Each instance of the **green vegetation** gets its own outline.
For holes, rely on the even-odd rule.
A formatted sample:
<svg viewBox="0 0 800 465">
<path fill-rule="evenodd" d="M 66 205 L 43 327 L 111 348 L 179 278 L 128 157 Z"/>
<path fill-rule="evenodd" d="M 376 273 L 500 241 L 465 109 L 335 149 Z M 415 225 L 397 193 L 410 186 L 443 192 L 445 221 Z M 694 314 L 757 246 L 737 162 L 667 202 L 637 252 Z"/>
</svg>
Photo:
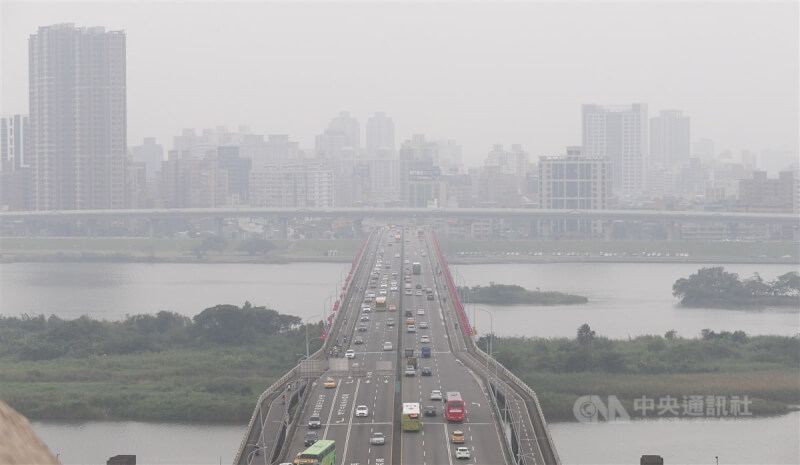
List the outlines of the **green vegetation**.
<svg viewBox="0 0 800 465">
<path fill-rule="evenodd" d="M 466 300 L 470 302 L 497 305 L 517 305 L 521 304 L 532 305 L 563 305 L 585 303 L 589 302 L 586 297 L 555 292 L 530 291 L 518 285 L 512 285 L 496 284 L 492 282 L 488 287 L 477 286 L 467 289 L 463 288 L 459 288 L 459 292 L 463 295 L 468 292 Z"/>
<path fill-rule="evenodd" d="M 736 307 L 763 306 L 767 305 L 800 307 L 800 275 L 793 271 L 777 277 L 774 281 L 765 282 L 757 272 L 751 278 L 741 281 L 736 273 L 725 272 L 723 267 L 701 268 L 687 279 L 683 278 L 677 280 L 673 286 L 673 295 L 681 300 L 681 304 L 687 306 L 703 306 Z"/>
<path fill-rule="evenodd" d="M 794 405 L 800 404 L 800 338 L 779 336 L 748 336 L 742 331 L 716 333 L 706 328 L 699 339 L 683 339 L 671 330 L 663 336 L 643 336 L 628 340 L 612 340 L 597 336 L 588 325 L 582 325 L 574 339 L 510 338 L 496 338 L 493 343 L 498 361 L 517 375 L 537 392 L 546 417 L 551 420 L 575 420 L 573 406 L 577 398 L 584 395 L 617 396 L 632 417 L 636 415 L 633 400 L 645 396 L 655 400 L 668 396 L 681 400 L 690 395 L 747 396 L 752 402 L 749 409 L 755 415 L 787 413 Z M 486 349 L 488 337 L 481 337 L 478 345 Z"/>
<path fill-rule="evenodd" d="M 99 321 L 84 317 L 74 320 L 62 320 L 53 316 L 0 317 L 0 397 L 23 414 L 34 419 L 85 420 L 96 419 L 166 421 L 242 422 L 248 420 L 259 394 L 298 362 L 295 354 L 305 352 L 305 329 L 298 318 L 246 303 L 243 307 L 220 305 L 205 310 L 192 319 L 168 312 L 160 312 L 156 315 L 136 315 L 119 322 Z M 308 337 L 320 335 L 320 326 L 311 325 Z"/>
</svg>

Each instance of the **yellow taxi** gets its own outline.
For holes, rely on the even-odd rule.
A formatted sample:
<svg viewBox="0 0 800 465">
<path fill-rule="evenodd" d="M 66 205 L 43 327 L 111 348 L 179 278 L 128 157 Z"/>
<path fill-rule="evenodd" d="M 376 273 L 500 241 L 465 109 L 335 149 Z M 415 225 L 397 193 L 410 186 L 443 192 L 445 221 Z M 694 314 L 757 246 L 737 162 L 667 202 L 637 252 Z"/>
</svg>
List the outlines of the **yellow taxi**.
<svg viewBox="0 0 800 465">
<path fill-rule="evenodd" d="M 451 442 L 455 444 L 456 443 L 463 443 L 465 442 L 464 435 L 463 431 L 459 430 L 454 430 L 451 434 Z"/>
<path fill-rule="evenodd" d="M 324 381 L 324 386 L 326 389 L 331 388 L 335 388 L 337 384 L 336 385 L 336 381 L 333 378 L 329 377 Z"/>
<path fill-rule="evenodd" d="M 396 305 L 391 305 L 388 307 L 388 311 L 393 312 L 397 310 L 397 309 Z"/>
<path fill-rule="evenodd" d="M 415 318 L 413 317 L 409 317 L 408 319 L 407 317 L 406 324 L 409 325 L 414 325 L 415 323 Z"/>
</svg>

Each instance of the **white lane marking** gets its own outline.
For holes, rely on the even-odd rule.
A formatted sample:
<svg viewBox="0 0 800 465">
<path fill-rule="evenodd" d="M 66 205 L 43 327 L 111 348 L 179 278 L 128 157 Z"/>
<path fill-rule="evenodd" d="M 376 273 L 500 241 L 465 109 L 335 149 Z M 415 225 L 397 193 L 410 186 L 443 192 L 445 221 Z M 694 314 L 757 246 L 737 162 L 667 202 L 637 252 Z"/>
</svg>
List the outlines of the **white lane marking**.
<svg viewBox="0 0 800 465">
<path fill-rule="evenodd" d="M 349 416 L 348 427 L 344 447 L 344 451 L 342 455 L 342 463 L 346 463 L 345 458 L 347 454 L 348 450 L 348 446 L 353 418 L 357 396 L 360 385 L 360 378 L 356 384 L 356 389 L 353 398 L 353 402 L 351 406 L 350 417 Z"/>
</svg>

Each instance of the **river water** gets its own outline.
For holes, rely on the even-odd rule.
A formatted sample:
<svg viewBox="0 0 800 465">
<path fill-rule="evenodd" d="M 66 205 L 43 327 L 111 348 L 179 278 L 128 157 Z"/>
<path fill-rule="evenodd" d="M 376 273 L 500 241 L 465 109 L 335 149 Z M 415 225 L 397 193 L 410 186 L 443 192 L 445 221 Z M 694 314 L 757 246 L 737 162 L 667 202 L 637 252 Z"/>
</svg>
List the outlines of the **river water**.
<svg viewBox="0 0 800 465">
<path fill-rule="evenodd" d="M 241 305 L 245 300 L 304 318 L 320 317 L 350 266 L 343 264 L 298 263 L 281 265 L 206 264 L 27 263 L 0 264 L 0 314 L 8 315 L 27 313 L 73 318 L 86 314 L 94 318 L 119 319 L 125 315 L 170 310 L 192 317 L 212 305 L 227 303 Z M 573 338 L 577 327 L 586 322 L 599 334 L 618 339 L 641 334 L 661 334 L 672 328 L 685 337 L 694 337 L 701 329 L 744 330 L 749 334 L 798 334 L 800 327 L 799 309 L 729 310 L 679 307 L 670 292 L 674 281 L 697 271 L 702 265 L 692 264 L 564 263 L 557 264 L 465 265 L 454 267 L 456 280 L 467 285 L 517 284 L 529 289 L 554 290 L 588 296 L 589 304 L 551 307 L 468 305 L 481 334 L 492 328 L 497 334 Z M 657 453 L 669 458 L 667 463 L 714 463 L 714 456 L 720 456 L 720 463 L 800 463 L 798 437 L 800 430 L 800 412 L 780 417 L 752 419 L 634 421 L 629 424 L 600 424 L 554 423 L 551 430 L 564 463 L 635 463 L 642 453 Z M 63 463 L 102 463 L 113 454 L 136 453 L 140 463 L 216 464 L 231 463 L 245 426 L 201 425 L 116 422 L 59 423 L 35 422 L 33 426 Z M 797 268 L 793 265 L 726 265 L 726 269 L 747 277 L 758 271 L 766 281 Z"/>
</svg>

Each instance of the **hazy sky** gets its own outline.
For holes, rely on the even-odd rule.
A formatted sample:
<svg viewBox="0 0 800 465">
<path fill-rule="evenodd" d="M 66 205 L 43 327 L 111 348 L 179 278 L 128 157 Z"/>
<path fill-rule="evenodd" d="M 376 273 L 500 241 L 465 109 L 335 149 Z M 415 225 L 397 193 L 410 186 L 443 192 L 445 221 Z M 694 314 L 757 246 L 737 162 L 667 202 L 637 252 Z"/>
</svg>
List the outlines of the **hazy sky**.
<svg viewBox="0 0 800 465">
<path fill-rule="evenodd" d="M 40 26 L 66 22 L 127 31 L 128 143 L 136 146 L 144 136 L 156 136 L 167 149 L 182 128 L 249 125 L 253 132 L 288 135 L 307 149 L 313 149 L 313 140 L 341 110 L 348 110 L 362 123 L 362 142 L 367 118 L 376 111 L 384 111 L 395 121 L 397 145 L 414 133 L 456 140 L 463 146 L 466 163 L 478 164 L 495 143 L 519 143 L 534 156 L 562 154 L 565 146 L 581 144 L 581 104 L 648 103 L 651 116 L 663 109 L 681 109 L 692 118 L 692 139 L 711 138 L 719 150 L 785 148 L 798 151 L 799 49 L 798 2 L 744 2 L 644 3 L 564 2 L 507 3 L 227 3 L 219 2 L 135 3 L 12 2 L 0 0 L 2 39 L 2 114 L 28 113 L 27 39 Z"/>
</svg>

